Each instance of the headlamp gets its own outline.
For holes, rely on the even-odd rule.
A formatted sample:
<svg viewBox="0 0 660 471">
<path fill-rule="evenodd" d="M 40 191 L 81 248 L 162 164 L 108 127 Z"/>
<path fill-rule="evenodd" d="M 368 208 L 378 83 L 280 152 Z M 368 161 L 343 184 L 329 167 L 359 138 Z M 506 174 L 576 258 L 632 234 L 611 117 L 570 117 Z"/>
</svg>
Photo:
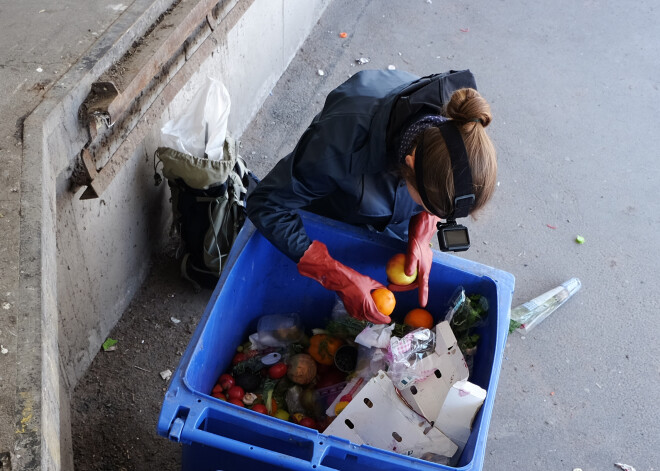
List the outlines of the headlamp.
<svg viewBox="0 0 660 471">
<path fill-rule="evenodd" d="M 416 148 L 415 159 L 415 172 L 418 192 L 427 210 L 441 218 L 445 218 L 446 222 L 437 224 L 439 246 L 442 251 L 466 251 L 470 246 L 470 240 L 467 227 L 456 223 L 456 218 L 467 217 L 475 202 L 475 198 L 470 167 L 467 154 L 463 140 L 457 127 L 453 121 L 446 121 L 437 126 L 443 137 L 450 156 L 454 182 L 455 196 L 452 211 L 445 216 L 432 205 L 428 199 L 423 182 L 423 135 Z"/>
</svg>

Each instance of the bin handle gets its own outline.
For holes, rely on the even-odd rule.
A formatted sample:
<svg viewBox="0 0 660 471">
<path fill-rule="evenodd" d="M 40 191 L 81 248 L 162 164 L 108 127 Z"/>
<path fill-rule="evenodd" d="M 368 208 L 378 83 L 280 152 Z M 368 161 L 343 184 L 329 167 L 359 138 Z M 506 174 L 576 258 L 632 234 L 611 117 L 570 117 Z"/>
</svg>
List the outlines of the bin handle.
<svg viewBox="0 0 660 471">
<path fill-rule="evenodd" d="M 200 429 L 191 429 L 186 435 L 186 440 L 196 443 L 200 443 L 208 445 L 239 455 L 273 464 L 287 469 L 303 471 L 309 471 L 312 469 L 322 471 L 339 471 L 335 468 L 332 468 L 270 450 L 222 436 L 217 435 Z M 317 457 L 315 452 L 314 454 L 313 461 L 320 461 L 321 457 Z M 255 455 L 260 456 L 257 459 Z"/>
</svg>

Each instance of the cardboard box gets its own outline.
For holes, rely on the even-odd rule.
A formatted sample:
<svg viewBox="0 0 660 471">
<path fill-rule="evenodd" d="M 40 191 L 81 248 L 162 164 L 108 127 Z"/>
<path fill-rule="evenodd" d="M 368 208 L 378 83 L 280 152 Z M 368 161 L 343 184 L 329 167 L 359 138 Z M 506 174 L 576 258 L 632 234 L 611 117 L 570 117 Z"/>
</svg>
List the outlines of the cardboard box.
<svg viewBox="0 0 660 471">
<path fill-rule="evenodd" d="M 396 384 L 404 399 L 416 412 L 430 421 L 435 420 L 442 408 L 448 393 L 454 383 L 468 379 L 469 371 L 463 355 L 458 347 L 456 339 L 448 322 L 444 321 L 436 325 L 435 331 L 436 335 L 435 352 L 420 360 L 414 371 L 430 375 L 422 381 L 415 381 L 412 377 L 404 378 Z"/>
<path fill-rule="evenodd" d="M 360 391 L 343 411 L 324 432 L 325 435 L 332 435 L 350 440 L 352 443 L 360 445 L 364 444 L 402 454 L 419 458 L 429 453 L 450 457 L 454 455 L 459 448 L 451 440 L 412 410 L 398 397 L 394 385 L 385 372 L 380 371 L 377 376 L 371 379 Z"/>
<path fill-rule="evenodd" d="M 474 384 L 467 381 L 459 381 L 452 386 L 445 400 L 442 408 L 435 421 L 435 427 L 441 431 L 459 447 L 459 454 L 462 452 L 469 438 L 471 431 L 473 422 L 483 403 L 486 397 L 486 390 Z"/>
</svg>

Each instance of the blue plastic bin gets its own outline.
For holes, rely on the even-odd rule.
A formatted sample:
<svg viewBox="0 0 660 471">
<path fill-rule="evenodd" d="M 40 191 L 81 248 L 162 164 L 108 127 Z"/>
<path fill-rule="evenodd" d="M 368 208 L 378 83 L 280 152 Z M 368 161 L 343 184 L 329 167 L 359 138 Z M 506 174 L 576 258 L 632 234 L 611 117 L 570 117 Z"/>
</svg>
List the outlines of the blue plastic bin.
<svg viewBox="0 0 660 471">
<path fill-rule="evenodd" d="M 487 397 L 473 425 L 472 433 L 456 468 L 447 467 L 368 446 L 359 446 L 337 437 L 323 435 L 313 430 L 245 409 L 211 397 L 210 392 L 220 374 L 227 370 L 236 349 L 256 328 L 259 317 L 266 314 L 298 312 L 307 328 L 323 326 L 335 300 L 335 294 L 297 272 L 297 267 L 262 236 L 248 220 L 231 251 L 227 265 L 202 318 L 174 375 L 164 399 L 157 427 L 158 434 L 183 444 L 182 461 L 184 470 L 202 471 L 260 469 L 379 471 L 408 469 L 425 470 L 481 470 L 508 328 L 508 316 L 515 280 L 511 274 L 448 254 L 436 252 L 430 277 L 430 292 L 428 308 L 431 312 L 442 312 L 447 301 L 457 286 L 462 285 L 468 293 L 479 293 L 488 299 L 490 307 L 488 318 L 481 331 L 481 339 L 470 380 L 487 390 Z M 385 264 L 393 254 L 405 251 L 405 243 L 311 214 L 301 213 L 310 238 L 325 242 L 332 256 L 361 272 L 386 284 Z M 396 321 L 417 305 L 417 291 L 397 294 L 397 306 L 391 317 Z"/>
</svg>

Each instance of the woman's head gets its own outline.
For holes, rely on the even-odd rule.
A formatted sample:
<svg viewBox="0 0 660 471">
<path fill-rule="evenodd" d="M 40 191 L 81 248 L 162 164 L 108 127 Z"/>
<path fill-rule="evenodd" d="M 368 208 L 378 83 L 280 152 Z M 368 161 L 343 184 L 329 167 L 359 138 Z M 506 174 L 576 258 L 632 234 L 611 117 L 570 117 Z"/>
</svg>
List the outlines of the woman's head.
<svg viewBox="0 0 660 471">
<path fill-rule="evenodd" d="M 475 89 L 466 88 L 455 91 L 445 109 L 445 115 L 456 124 L 464 142 L 472 175 L 475 199 L 471 212 L 473 214 L 485 205 L 492 196 L 496 185 L 497 166 L 495 149 L 484 128 L 491 122 L 492 118 L 489 104 Z M 422 142 L 424 158 L 423 163 L 424 188 L 430 204 L 446 215 L 453 211 L 454 185 L 450 156 L 440 130 L 432 125 L 415 138 L 413 149 Z M 417 186 L 414 169 L 414 155 L 406 157 L 406 164 L 403 169 L 403 175 L 409 186 L 417 192 Z"/>
</svg>

